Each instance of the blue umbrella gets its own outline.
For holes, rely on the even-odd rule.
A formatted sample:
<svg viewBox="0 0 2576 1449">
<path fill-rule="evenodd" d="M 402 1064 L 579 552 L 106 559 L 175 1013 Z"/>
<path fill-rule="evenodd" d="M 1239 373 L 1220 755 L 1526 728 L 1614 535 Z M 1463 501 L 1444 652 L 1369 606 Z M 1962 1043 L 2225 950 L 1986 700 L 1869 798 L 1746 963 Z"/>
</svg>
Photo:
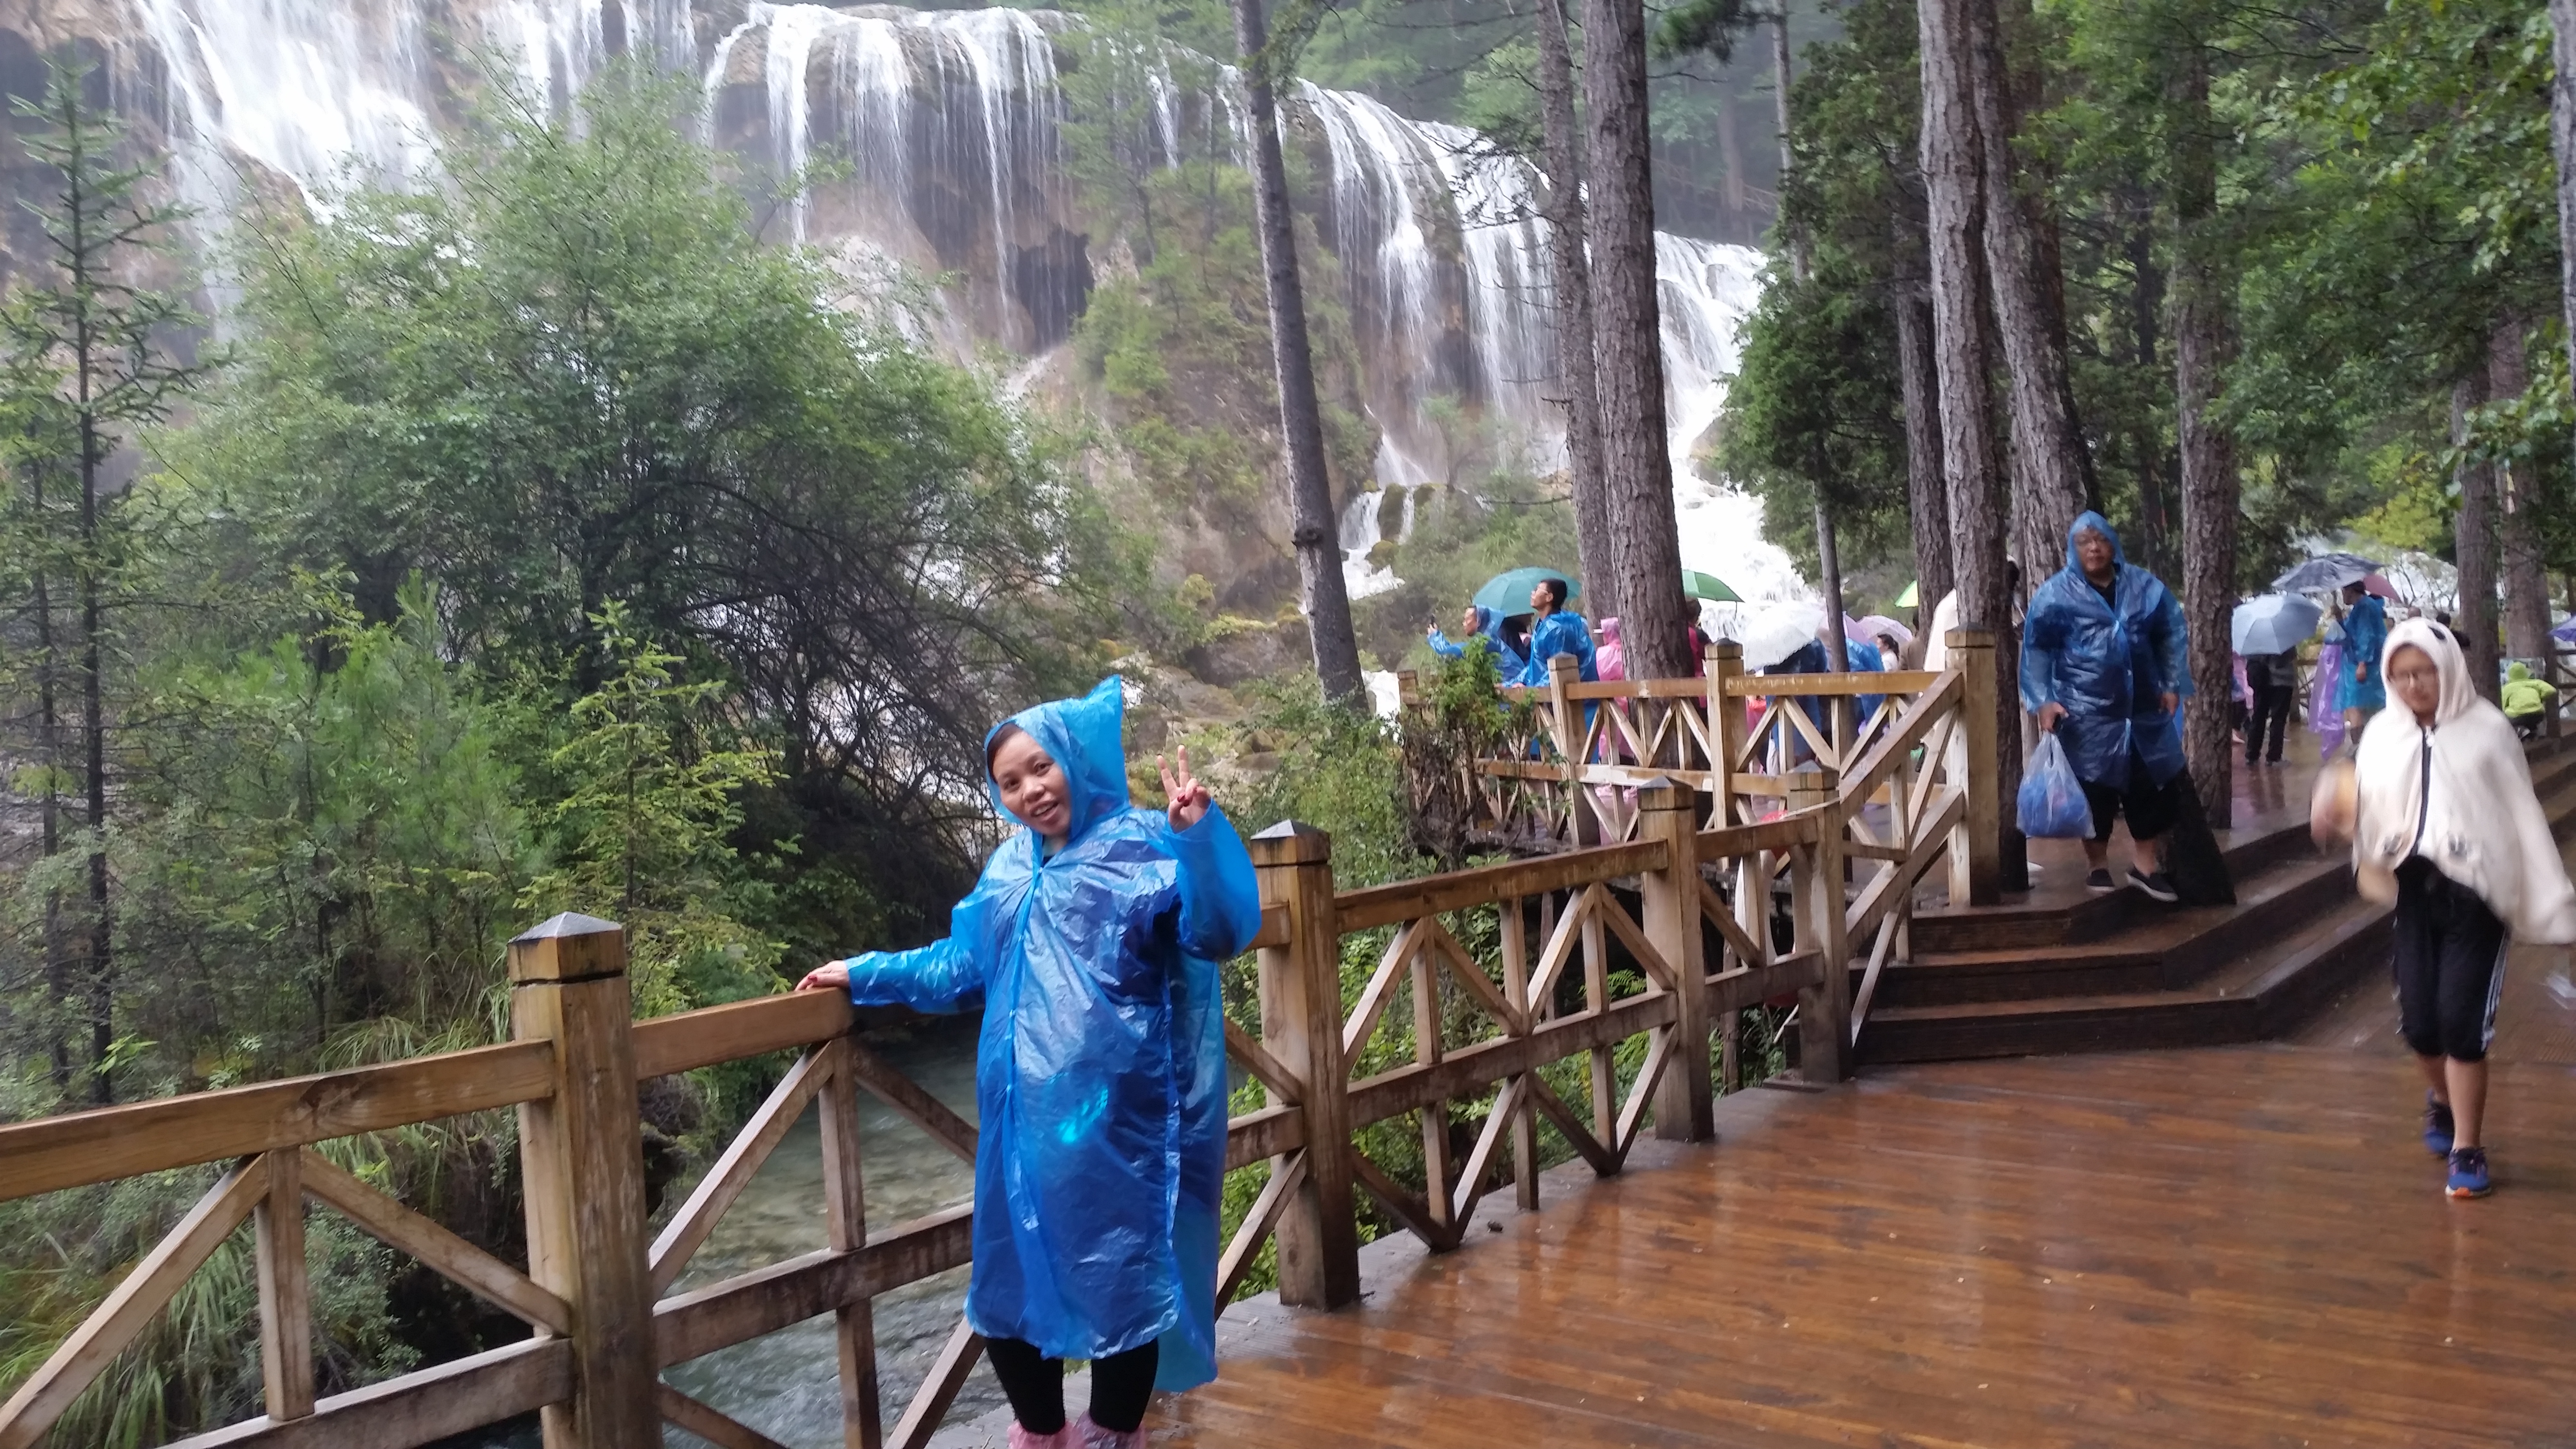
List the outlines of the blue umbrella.
<svg viewBox="0 0 2576 1449">
<path fill-rule="evenodd" d="M 2320 606 L 2308 600 L 2285 594 L 2266 594 L 2237 605 L 2231 616 L 2231 639 L 2235 654 L 2250 656 L 2277 654 L 2293 650 L 2313 634 L 2324 611 Z"/>
<path fill-rule="evenodd" d="M 2551 638 L 2564 642 L 2576 643 L 2576 616 L 2572 616 L 2552 629 Z"/>
<path fill-rule="evenodd" d="M 2277 593 L 2298 593 L 2336 590 L 2378 571 L 2382 565 L 2357 555 L 2344 552 L 2334 552 L 2308 559 L 2293 567 L 2274 580 L 2271 587 Z"/>
<path fill-rule="evenodd" d="M 1477 590 L 1472 603 L 1505 617 L 1532 613 L 1529 594 L 1541 579 L 1557 579 L 1567 586 L 1566 603 L 1570 606 L 1580 595 L 1580 585 L 1559 570 L 1534 567 L 1525 567 L 1509 570 L 1495 576 Z"/>
</svg>

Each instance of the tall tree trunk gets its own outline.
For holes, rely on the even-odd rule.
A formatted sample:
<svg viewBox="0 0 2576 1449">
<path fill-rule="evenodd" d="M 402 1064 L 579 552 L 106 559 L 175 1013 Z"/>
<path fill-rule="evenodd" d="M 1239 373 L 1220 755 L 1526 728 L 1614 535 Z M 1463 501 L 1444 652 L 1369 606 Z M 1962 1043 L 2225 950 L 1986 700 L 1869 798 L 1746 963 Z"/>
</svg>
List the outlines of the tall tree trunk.
<svg viewBox="0 0 2576 1449">
<path fill-rule="evenodd" d="M 2467 659 L 2473 687 L 2491 702 L 2499 697 L 2498 576 L 2494 469 L 2482 461 L 2463 462 L 2455 476 L 2460 499 L 2455 524 L 2455 550 L 2459 595 L 2453 623 Z M 2455 447 L 2467 441 L 2469 411 L 2488 400 L 2486 371 L 2482 366 L 2454 383 L 2451 405 L 2451 435 Z"/>
<path fill-rule="evenodd" d="M 1276 116 L 1262 0 L 1231 0 L 1254 139 L 1255 200 L 1290 490 L 1292 538 L 1300 569 L 1301 606 L 1307 618 L 1316 673 L 1328 699 L 1363 705 L 1365 696 L 1332 504 L 1289 196 Z"/>
<path fill-rule="evenodd" d="M 2493 467 L 2504 590 L 2504 633 L 2506 654 L 2517 659 L 2540 660 L 2549 647 L 2550 603 L 2536 508 L 2533 468 L 2503 462 Z M 2488 397 L 2498 400 L 2521 397 L 2530 384 L 2524 322 L 2518 315 L 2508 314 L 2491 333 L 2488 361 Z"/>
<path fill-rule="evenodd" d="M 2576 375 L 2576 0 L 2548 0 L 2553 32 L 2554 76 L 2552 88 L 2552 133 L 2561 242 L 2562 306 L 2571 375 Z"/>
<path fill-rule="evenodd" d="M 1573 75 L 1563 0 L 1541 0 L 1537 18 L 1545 159 L 1549 183 L 1547 218 L 1550 225 L 1552 285 L 1557 304 L 1558 354 L 1567 388 L 1567 443 L 1586 611 L 1596 618 L 1620 615 L 1600 433 L 1600 404 L 1585 206 L 1581 139 L 1575 107 Z"/>
<path fill-rule="evenodd" d="M 82 346 L 77 374 L 80 403 L 81 501 L 80 524 L 82 557 L 78 568 L 87 826 L 88 830 L 89 980 L 93 1101 L 103 1106 L 114 1100 L 109 1062 L 114 1041 L 115 969 L 108 862 L 106 853 L 107 791 L 105 752 L 107 729 L 103 696 L 102 552 L 98 526 L 98 464 L 100 456 L 96 420 L 91 411 L 88 347 Z"/>
<path fill-rule="evenodd" d="M 1919 0 L 1918 11 L 1922 94 L 1921 168 L 1926 184 L 1928 273 L 1940 422 L 1940 446 L 1962 626 L 1988 628 L 1996 632 L 1998 716 L 1996 773 L 2000 800 L 2011 801 L 2018 790 L 2022 764 L 2017 650 L 2005 567 L 2008 509 L 1995 448 L 1982 255 L 1984 181 L 1973 88 L 1972 36 L 1965 11 L 1979 0 Z M 2007 808 L 2002 825 L 2007 862 L 2016 854 L 2017 833 Z M 2034 581 L 2051 558 L 2030 561 Z"/>
<path fill-rule="evenodd" d="M 1601 430 L 1617 595 L 1625 611 L 1625 645 L 1631 677 L 1686 677 L 1692 670 L 1687 630 L 1692 618 L 1684 609 L 1660 350 L 1643 8 L 1636 0 L 1584 0 L 1583 21 L 1587 50 L 1583 76 L 1589 133 L 1588 172 Z"/>
<path fill-rule="evenodd" d="M 1828 480 L 1821 475 L 1824 466 L 1820 457 L 1811 484 L 1815 496 L 1814 513 L 1820 584 L 1827 616 L 1825 646 L 1829 668 L 1842 673 L 1850 668 L 1847 640 L 1841 622 L 1846 614 L 1833 510 L 1827 498 Z M 1795 164 L 1792 123 L 1793 58 L 1786 5 L 1773 11 L 1770 26 L 1775 72 L 1775 102 L 1779 157 L 1779 188 L 1785 197 Z M 1803 228 L 1792 224 L 1786 228 L 1795 281 L 1805 283 L 1812 270 L 1811 246 Z M 1848 715 L 1848 709 L 1836 708 L 1837 728 Z"/>
<path fill-rule="evenodd" d="M 50 558 L 40 558 L 35 566 L 32 597 L 37 647 L 38 720 L 37 751 L 44 778 L 39 807 L 41 857 L 49 863 L 61 853 L 62 795 L 60 664 L 49 580 Z M 47 995 L 51 1079 L 58 1095 L 68 1095 L 72 1082 L 72 1058 L 68 1027 L 73 1012 L 71 966 L 62 924 L 62 898 L 58 886 L 48 884 L 42 909 L 42 947 Z M 44 464 L 29 464 L 31 511 L 41 532 L 50 538 Z"/>
<path fill-rule="evenodd" d="M 2130 195 L 2124 207 L 2130 217 L 2123 244 L 2132 272 L 2127 362 L 2148 374 L 2159 366 L 2160 319 L 2165 302 L 2164 274 L 2155 257 L 2152 203 L 2142 196 Z M 2141 528 L 2140 560 L 2161 577 L 2172 577 L 2175 563 L 2168 453 L 2150 420 L 2141 420 L 2132 435 Z"/>
<path fill-rule="evenodd" d="M 1954 586 L 1955 570 L 1951 554 L 1952 528 L 1942 460 L 1941 431 L 1933 349 L 1933 320 L 1930 299 L 1920 283 L 1900 281 L 1894 296 L 1900 359 L 1901 398 L 1906 422 L 1909 518 L 1916 571 L 1919 627 L 1928 627 L 1932 612 Z"/>
<path fill-rule="evenodd" d="M 2043 275 L 2042 245 L 2029 201 L 2015 182 L 2020 169 L 2012 146 L 2018 120 L 2003 52 L 1995 0 L 1961 0 L 1954 8 L 1968 26 L 1975 118 L 1984 180 L 1983 245 L 1998 332 L 2007 366 L 2014 474 L 2025 559 L 2033 563 L 2055 556 L 2072 521 L 2096 490 L 2072 407 L 2063 336 L 2053 324 L 2056 283 Z"/>
<path fill-rule="evenodd" d="M 2186 755 L 2212 828 L 2231 825 L 2230 702 L 2234 693 L 2230 619 L 2234 605 L 2240 493 L 2232 435 L 2209 414 L 2235 339 L 2233 308 L 2208 235 L 2217 208 L 2215 123 L 2209 112 L 2207 50 L 2192 36 L 2179 85 L 2180 132 L 2174 181 L 2178 263 L 2174 280 L 2177 430 L 2180 442 L 2184 577 L 2183 601 L 2189 635 L 2189 665 L 2195 692 L 2185 711 Z"/>
</svg>

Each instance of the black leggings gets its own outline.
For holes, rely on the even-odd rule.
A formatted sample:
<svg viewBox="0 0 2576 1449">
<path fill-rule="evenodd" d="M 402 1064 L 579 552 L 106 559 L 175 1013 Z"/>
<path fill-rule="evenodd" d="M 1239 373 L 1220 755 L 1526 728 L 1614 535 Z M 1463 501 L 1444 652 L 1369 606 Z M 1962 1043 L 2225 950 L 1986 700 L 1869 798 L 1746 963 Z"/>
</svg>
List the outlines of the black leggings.
<svg viewBox="0 0 2576 1449">
<path fill-rule="evenodd" d="M 1064 1360 L 1046 1357 L 1033 1345 L 1014 1339 L 988 1339 L 984 1347 L 1021 1428 L 1041 1437 L 1061 1430 L 1066 1422 L 1063 1389 Z M 1122 1434 L 1139 1429 L 1152 1393 L 1158 1361 L 1158 1343 L 1152 1342 L 1091 1363 L 1091 1417 L 1099 1426 Z"/>
<path fill-rule="evenodd" d="M 2473 1062 L 2484 1060 L 2492 1034 L 2508 942 L 2506 928 L 2474 892 L 2448 879 L 2422 857 L 2411 857 L 2396 870 L 2399 892 L 2394 915 L 2394 968 L 2400 1008 L 2400 1032 L 2417 1055 Z"/>
</svg>

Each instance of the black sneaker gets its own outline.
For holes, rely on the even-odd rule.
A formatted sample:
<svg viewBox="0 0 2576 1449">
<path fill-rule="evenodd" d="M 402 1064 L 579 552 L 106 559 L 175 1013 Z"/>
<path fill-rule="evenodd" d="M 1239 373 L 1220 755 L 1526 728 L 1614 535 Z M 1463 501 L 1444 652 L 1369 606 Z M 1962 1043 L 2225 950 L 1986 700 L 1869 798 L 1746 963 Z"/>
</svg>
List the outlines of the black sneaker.
<svg viewBox="0 0 2576 1449">
<path fill-rule="evenodd" d="M 2432 1155 L 2447 1157 L 2453 1148 L 2456 1130 L 2452 1110 L 2448 1105 L 2434 1100 L 2429 1090 L 2427 1094 L 2423 1138 L 2425 1146 Z"/>
<path fill-rule="evenodd" d="M 2088 890 L 2097 894 L 2109 893 L 2117 888 L 2110 872 L 2106 869 L 2094 869 L 2085 878 L 2085 884 Z"/>
<path fill-rule="evenodd" d="M 2178 894 L 2168 874 L 2160 870 L 2151 875 L 2142 872 L 2133 866 L 2128 874 L 2130 882 L 2152 898 L 2162 902 L 2173 903 L 2178 901 Z"/>
</svg>

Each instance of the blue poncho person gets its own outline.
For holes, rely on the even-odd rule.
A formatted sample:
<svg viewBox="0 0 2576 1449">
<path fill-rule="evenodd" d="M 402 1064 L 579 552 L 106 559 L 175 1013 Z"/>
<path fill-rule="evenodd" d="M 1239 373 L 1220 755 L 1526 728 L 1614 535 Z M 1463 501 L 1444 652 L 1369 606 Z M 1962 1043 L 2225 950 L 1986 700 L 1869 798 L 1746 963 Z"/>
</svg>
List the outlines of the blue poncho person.
<svg viewBox="0 0 2576 1449">
<path fill-rule="evenodd" d="M 2340 709 L 2376 711 L 2387 707 L 2386 691 L 2378 668 L 2390 628 L 2383 599 L 2365 592 L 2349 609 L 2344 619 L 2345 644 L 2340 692 Z M 2366 678 L 2354 679 L 2355 672 L 2364 674 Z"/>
<path fill-rule="evenodd" d="M 2151 572 L 2126 562 L 2113 529 L 2101 515 L 2087 510 L 2069 526 L 2065 567 L 2041 584 L 2028 605 L 2022 650 L 2020 688 L 2024 709 L 2036 713 L 2045 703 L 2056 702 L 2068 712 L 2055 730 L 2079 779 L 2121 790 L 2161 787 L 2185 767 L 2179 724 L 2160 697 L 2167 692 L 2186 697 L 2193 692 L 2187 666 L 2187 627 L 2180 604 Z M 2109 600 L 2086 577 L 2076 555 L 2076 536 L 2088 530 L 2099 533 L 2112 549 L 2114 573 Z M 2132 757 L 2149 777 L 2132 783 Z"/>
<path fill-rule="evenodd" d="M 1040 705 L 1011 717 L 1058 764 L 1072 797 L 1066 842 L 1049 858 L 1037 831 L 1023 828 L 994 852 L 973 891 L 955 907 L 948 938 L 911 951 L 865 954 L 846 962 L 853 1002 L 951 1012 L 980 996 L 985 1009 L 977 1054 L 978 1140 L 967 1320 L 979 1335 L 1025 1341 L 1052 1358 L 1100 1360 L 1159 1340 L 1155 1388 L 1181 1390 L 1214 1378 L 1214 1296 L 1229 1093 L 1216 963 L 1245 950 L 1261 916 L 1254 872 L 1239 834 L 1213 804 L 1191 829 L 1174 832 L 1163 813 L 1131 806 L 1122 747 L 1123 684 L 1113 676 L 1083 698 Z"/>
<path fill-rule="evenodd" d="M 1507 683 L 1517 681 L 1526 669 L 1526 658 L 1511 646 L 1503 630 L 1503 617 L 1495 611 L 1481 606 L 1470 606 L 1477 621 L 1476 632 L 1463 642 L 1453 641 L 1436 625 L 1428 631 L 1427 641 L 1434 652 L 1444 658 L 1460 658 L 1480 641 L 1494 652 L 1499 675 Z"/>
<path fill-rule="evenodd" d="M 1596 648 L 1585 620 L 1579 615 L 1558 611 L 1538 619 L 1531 629 L 1529 654 L 1518 679 L 1507 681 L 1544 688 L 1549 682 L 1549 663 L 1558 653 L 1571 655 L 1577 660 L 1579 677 L 1584 682 L 1598 682 Z"/>
</svg>

